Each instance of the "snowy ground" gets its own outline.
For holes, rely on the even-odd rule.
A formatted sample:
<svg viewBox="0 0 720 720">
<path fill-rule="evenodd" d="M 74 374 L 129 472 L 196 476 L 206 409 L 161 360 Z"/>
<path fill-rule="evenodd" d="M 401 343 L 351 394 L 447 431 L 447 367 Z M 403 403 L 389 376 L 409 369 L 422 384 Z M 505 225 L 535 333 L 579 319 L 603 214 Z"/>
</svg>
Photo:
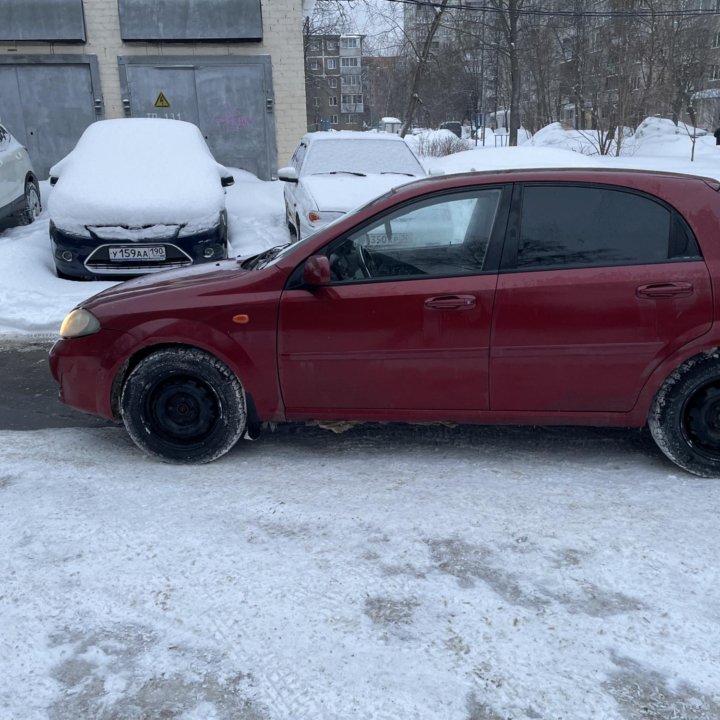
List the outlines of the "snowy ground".
<svg viewBox="0 0 720 720">
<path fill-rule="evenodd" d="M 0 543 L 6 549 L 0 598 L 0 717 L 21 720 L 40 718 L 123 720 L 139 718 L 320 720 L 330 718 L 521 720 L 716 720 L 720 715 L 719 589 L 717 563 L 720 499 L 716 484 L 679 473 L 636 432 L 532 429 L 371 427 L 337 436 L 313 428 L 286 428 L 255 443 L 245 442 L 220 461 L 200 469 L 159 465 L 138 454 L 121 428 L 0 433 Z"/>
<path fill-rule="evenodd" d="M 0 433 L 0 542 L 5 549 L 0 567 L 0 720 L 132 720 L 156 718 L 251 720 L 399 719 L 466 720 L 715 720 L 720 717 L 720 575 L 717 565 L 720 507 L 718 483 L 688 476 L 670 464 L 638 431 L 611 430 L 366 426 L 338 436 L 315 428 L 291 426 L 240 445 L 222 460 L 200 469 L 162 465 L 142 456 L 121 428 Z M 74 283 L 53 277 L 45 215 L 31 227 L 0 230 L 0 340 L 52 334 L 70 307 L 109 283 Z M 447 171 L 523 165 L 610 164 L 664 168 L 720 177 L 720 149 L 702 137 L 696 163 L 689 163 L 689 140 L 653 139 L 654 150 L 615 160 L 590 158 L 555 147 L 477 149 L 428 164 Z M 245 254 L 286 241 L 280 183 L 263 183 L 238 170 L 228 201 L 233 252 Z"/>
</svg>

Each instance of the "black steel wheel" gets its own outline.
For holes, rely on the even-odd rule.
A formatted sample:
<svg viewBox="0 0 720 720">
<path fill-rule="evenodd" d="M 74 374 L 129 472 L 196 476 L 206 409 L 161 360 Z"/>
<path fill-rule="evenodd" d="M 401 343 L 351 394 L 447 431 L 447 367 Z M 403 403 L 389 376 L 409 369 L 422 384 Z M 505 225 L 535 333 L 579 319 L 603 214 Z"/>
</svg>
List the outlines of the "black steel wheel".
<svg viewBox="0 0 720 720">
<path fill-rule="evenodd" d="M 128 376 L 121 395 L 121 406 L 123 421 L 133 441 L 147 453 L 171 462 L 205 463 L 216 459 L 232 448 L 244 431 L 247 419 L 244 393 L 238 379 L 226 365 L 211 355 L 196 348 L 176 347 L 160 350 L 143 359 Z"/>
<path fill-rule="evenodd" d="M 648 424 L 654 439 L 662 451 L 676 464 L 694 474 L 706 477 L 720 477 L 720 354 L 715 353 L 692 358 L 670 375 L 658 392 L 650 411 Z"/>
</svg>

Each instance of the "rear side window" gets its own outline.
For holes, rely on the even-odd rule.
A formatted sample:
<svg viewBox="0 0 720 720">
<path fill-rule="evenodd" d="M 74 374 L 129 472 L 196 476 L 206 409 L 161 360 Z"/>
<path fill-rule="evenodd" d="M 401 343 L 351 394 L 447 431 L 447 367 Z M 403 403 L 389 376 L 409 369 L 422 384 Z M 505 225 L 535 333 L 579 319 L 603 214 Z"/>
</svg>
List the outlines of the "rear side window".
<svg viewBox="0 0 720 720">
<path fill-rule="evenodd" d="M 660 202 L 640 194 L 611 188 L 560 186 L 525 186 L 523 190 L 517 262 L 518 269 L 604 266 L 660 263 L 672 260 L 696 258 L 700 255 L 696 241 L 688 227 L 674 211 Z"/>
</svg>

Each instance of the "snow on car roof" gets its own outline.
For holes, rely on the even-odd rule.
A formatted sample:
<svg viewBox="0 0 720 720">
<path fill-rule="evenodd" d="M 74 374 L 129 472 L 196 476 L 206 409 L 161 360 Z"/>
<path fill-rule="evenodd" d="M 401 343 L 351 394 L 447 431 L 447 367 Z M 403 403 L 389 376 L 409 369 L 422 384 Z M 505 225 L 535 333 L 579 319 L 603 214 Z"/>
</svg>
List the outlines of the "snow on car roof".
<svg viewBox="0 0 720 720">
<path fill-rule="evenodd" d="M 380 133 L 372 134 L 349 131 L 342 131 L 335 133 L 314 133 L 304 136 L 309 137 L 307 154 L 300 171 L 301 176 L 330 173 L 347 173 L 370 174 L 393 173 L 416 176 L 424 176 L 425 172 L 420 162 L 405 141 L 397 135 Z"/>
<path fill-rule="evenodd" d="M 329 140 L 336 141 L 350 139 L 354 141 L 371 141 L 396 142 L 404 142 L 403 138 L 396 134 L 392 133 L 371 133 L 356 131 L 315 131 L 317 132 L 308 133 L 303 136 L 303 142 L 309 144 L 321 141 L 324 142 Z"/>
<path fill-rule="evenodd" d="M 82 232 L 85 225 L 145 225 L 178 222 L 205 225 L 216 221 L 224 205 L 224 196 L 219 179 L 228 171 L 215 161 L 197 127 L 190 123 L 175 120 L 131 118 L 95 122 L 86 129 L 72 152 L 51 168 L 50 175 L 60 178 L 49 203 L 50 216 L 57 225 L 69 231 Z"/>
</svg>

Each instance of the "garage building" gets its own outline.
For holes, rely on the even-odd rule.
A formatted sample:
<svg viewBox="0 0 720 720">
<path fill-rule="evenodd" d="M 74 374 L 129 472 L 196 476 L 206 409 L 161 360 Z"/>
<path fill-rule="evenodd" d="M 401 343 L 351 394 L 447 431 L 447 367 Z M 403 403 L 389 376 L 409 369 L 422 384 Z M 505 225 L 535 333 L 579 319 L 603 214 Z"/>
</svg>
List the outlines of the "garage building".
<svg viewBox="0 0 720 720">
<path fill-rule="evenodd" d="M 119 0 L 0 0 L 0 120 L 28 149 L 39 176 L 46 177 L 51 166 L 71 150 L 86 127 L 97 119 L 128 117 L 164 117 L 191 121 L 199 126 L 216 158 L 226 165 L 246 169 L 262 179 L 272 179 L 280 162 L 285 165 L 305 128 L 305 96 L 301 0 Z"/>
</svg>

